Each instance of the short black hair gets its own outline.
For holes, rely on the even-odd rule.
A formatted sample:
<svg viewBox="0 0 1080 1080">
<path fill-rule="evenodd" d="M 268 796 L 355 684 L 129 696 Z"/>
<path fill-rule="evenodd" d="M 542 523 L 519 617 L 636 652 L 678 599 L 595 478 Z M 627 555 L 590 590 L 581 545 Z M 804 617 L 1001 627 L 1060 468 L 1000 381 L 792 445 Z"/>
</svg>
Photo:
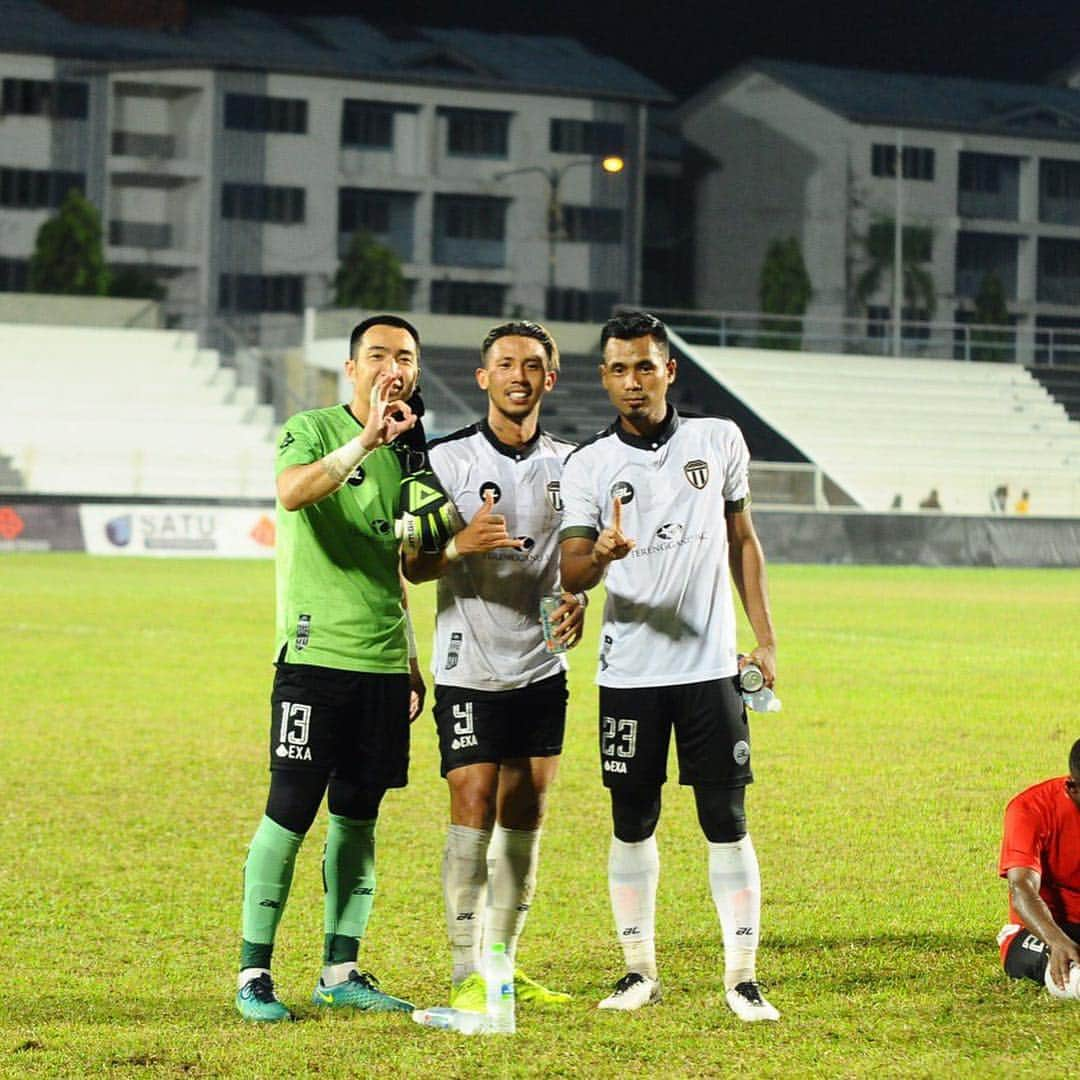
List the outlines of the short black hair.
<svg viewBox="0 0 1080 1080">
<path fill-rule="evenodd" d="M 384 325 L 407 330 L 413 338 L 418 354 L 421 346 L 419 334 L 413 325 L 405 319 L 398 316 L 387 314 L 382 314 L 369 317 L 355 326 L 350 334 L 349 353 L 350 358 L 353 356 L 365 332 L 373 326 Z"/>
<path fill-rule="evenodd" d="M 1070 752 L 1069 763 L 1070 770 L 1074 778 L 1080 780 L 1080 738 L 1073 745 Z"/>
<path fill-rule="evenodd" d="M 547 358 L 547 370 L 559 371 L 560 359 L 558 348 L 551 334 L 541 323 L 527 320 L 516 320 L 506 322 L 493 327 L 484 338 L 481 347 L 481 363 L 485 365 L 488 352 L 497 340 L 509 336 L 520 336 L 535 339 L 543 345 Z"/>
<path fill-rule="evenodd" d="M 642 311 L 630 311 L 617 314 L 611 317 L 604 326 L 601 335 L 601 351 L 610 339 L 630 340 L 645 336 L 649 336 L 661 346 L 666 356 L 669 348 L 668 330 L 662 321 L 650 313 Z"/>
</svg>

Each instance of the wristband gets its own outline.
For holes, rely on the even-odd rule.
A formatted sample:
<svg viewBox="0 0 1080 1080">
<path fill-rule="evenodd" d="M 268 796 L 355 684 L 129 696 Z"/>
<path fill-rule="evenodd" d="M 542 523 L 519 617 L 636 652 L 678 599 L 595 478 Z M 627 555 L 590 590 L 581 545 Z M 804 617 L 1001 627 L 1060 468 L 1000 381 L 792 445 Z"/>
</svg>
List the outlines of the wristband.
<svg viewBox="0 0 1080 1080">
<path fill-rule="evenodd" d="M 463 557 L 456 547 L 456 536 L 451 538 L 449 542 L 443 550 L 443 552 L 448 562 L 453 562 Z"/>
<path fill-rule="evenodd" d="M 405 610 L 405 631 L 406 635 L 408 659 L 412 661 L 417 659 L 417 647 L 415 634 L 410 614 L 407 608 Z"/>
<path fill-rule="evenodd" d="M 354 471 L 373 451 L 362 444 L 360 436 L 356 436 L 342 446 L 321 458 L 324 470 L 339 486 L 343 485 Z"/>
</svg>

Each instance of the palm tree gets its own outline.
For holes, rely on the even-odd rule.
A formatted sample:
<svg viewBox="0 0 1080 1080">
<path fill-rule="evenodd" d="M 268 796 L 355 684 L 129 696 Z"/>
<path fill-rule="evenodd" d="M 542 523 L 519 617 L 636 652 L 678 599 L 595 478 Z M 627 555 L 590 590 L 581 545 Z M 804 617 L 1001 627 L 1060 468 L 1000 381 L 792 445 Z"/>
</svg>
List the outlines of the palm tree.
<svg viewBox="0 0 1080 1080">
<path fill-rule="evenodd" d="M 933 231 L 929 226 L 905 226 L 903 228 L 901 258 L 902 288 L 903 300 L 906 307 L 913 310 L 925 311 L 928 319 L 932 318 L 936 310 L 937 297 L 933 277 L 926 268 L 932 257 Z M 883 219 L 873 222 L 862 242 L 864 258 L 869 264 L 855 281 L 855 296 L 859 306 L 864 306 L 880 289 L 883 278 L 887 275 L 891 286 L 894 266 L 894 247 L 895 225 L 892 219 Z"/>
</svg>

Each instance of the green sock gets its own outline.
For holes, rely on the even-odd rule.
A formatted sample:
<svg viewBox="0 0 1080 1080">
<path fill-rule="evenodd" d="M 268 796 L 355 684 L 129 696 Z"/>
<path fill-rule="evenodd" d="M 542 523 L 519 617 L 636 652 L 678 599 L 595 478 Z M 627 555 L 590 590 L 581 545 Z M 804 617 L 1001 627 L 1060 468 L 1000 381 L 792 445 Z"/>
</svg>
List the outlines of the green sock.
<svg viewBox="0 0 1080 1080">
<path fill-rule="evenodd" d="M 264 815 L 252 839 L 244 869 L 244 880 L 241 967 L 269 967 L 275 934 L 283 912 L 291 884 L 296 855 L 303 841 L 303 836 L 287 830 Z"/>
<path fill-rule="evenodd" d="M 324 913 L 324 964 L 354 961 L 358 954 L 358 944 L 365 932 L 373 903 L 376 882 L 375 867 L 375 820 L 355 820 L 330 813 L 323 865 L 323 875 L 325 892 Z"/>
</svg>

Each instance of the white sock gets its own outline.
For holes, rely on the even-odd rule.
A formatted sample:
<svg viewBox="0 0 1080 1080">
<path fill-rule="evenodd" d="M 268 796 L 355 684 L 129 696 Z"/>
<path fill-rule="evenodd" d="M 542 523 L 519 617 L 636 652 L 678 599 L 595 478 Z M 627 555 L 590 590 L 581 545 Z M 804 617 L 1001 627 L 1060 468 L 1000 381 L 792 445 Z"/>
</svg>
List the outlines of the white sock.
<svg viewBox="0 0 1080 1080">
<path fill-rule="evenodd" d="M 358 966 L 355 961 L 351 961 L 323 966 L 321 980 L 324 987 L 333 986 L 346 981 L 352 972 L 358 970 Z"/>
<path fill-rule="evenodd" d="M 496 824 L 493 831 L 487 854 L 487 875 L 488 881 L 487 904 L 484 917 L 484 933 L 485 945 L 502 941 L 513 964 L 515 960 L 517 943 L 524 924 L 535 889 L 541 830 L 526 830 L 508 829 Z"/>
<path fill-rule="evenodd" d="M 623 949 L 627 971 L 640 973 L 655 980 L 658 976 L 655 954 L 655 904 L 659 875 L 659 857 L 655 835 L 640 842 L 626 843 L 613 836 L 610 849 L 608 870 L 610 895 L 617 937 Z"/>
<path fill-rule="evenodd" d="M 758 861 L 750 836 L 746 835 L 738 841 L 727 843 L 709 843 L 708 867 L 710 886 L 723 934 L 725 969 L 724 981 L 726 989 L 731 989 L 739 983 L 756 978 L 755 966 L 760 930 L 761 885 Z"/>
<path fill-rule="evenodd" d="M 480 947 L 483 919 L 482 899 L 488 875 L 486 858 L 491 831 L 451 824 L 448 828 L 442 868 L 442 879 L 446 917 L 453 962 L 452 981 L 455 985 L 480 968 Z"/>
<path fill-rule="evenodd" d="M 270 975 L 270 970 L 266 968 L 251 967 L 242 969 L 238 975 L 238 989 L 242 989 L 247 982 L 264 974 Z"/>
</svg>

